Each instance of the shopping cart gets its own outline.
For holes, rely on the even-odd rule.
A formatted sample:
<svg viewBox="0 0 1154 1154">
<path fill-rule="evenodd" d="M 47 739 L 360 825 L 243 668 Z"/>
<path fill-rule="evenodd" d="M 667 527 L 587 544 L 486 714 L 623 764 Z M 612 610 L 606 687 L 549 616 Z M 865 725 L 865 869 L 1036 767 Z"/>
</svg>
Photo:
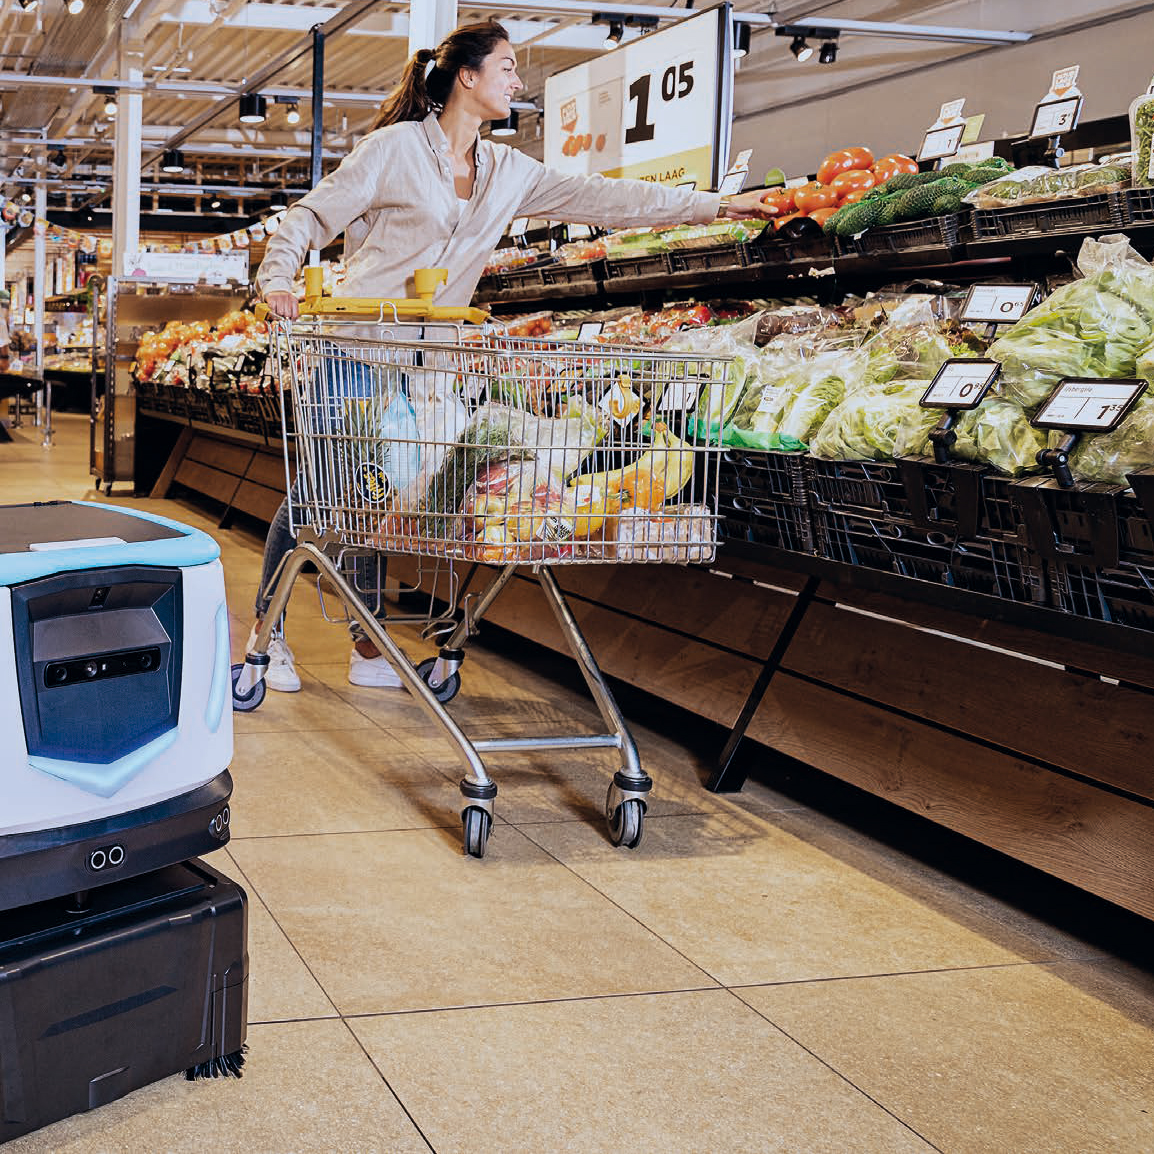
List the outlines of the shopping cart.
<svg viewBox="0 0 1154 1154">
<path fill-rule="evenodd" d="M 274 354 L 291 397 L 293 423 L 285 423 L 286 471 L 297 464 L 290 497 L 297 547 L 285 559 L 270 595 L 269 609 L 245 662 L 233 667 L 234 709 L 255 710 L 263 698 L 268 644 L 301 569 L 310 562 L 398 673 L 406 688 L 453 743 L 465 765 L 462 818 L 466 853 L 484 856 L 497 788 L 485 769 L 483 754 L 567 749 L 613 749 L 621 758 L 605 801 L 609 835 L 614 845 L 638 846 L 652 781 L 640 764 L 634 740 L 551 569 L 556 565 L 709 562 L 717 544 L 718 415 L 731 368 L 728 358 L 509 337 L 489 324 L 473 328 L 459 322 L 485 319 L 475 310 L 437 309 L 427 291 L 423 302 L 350 302 L 310 294 L 297 324 L 274 324 Z M 458 692 L 466 643 L 519 567 L 527 567 L 539 584 L 604 720 L 606 733 L 469 739 L 445 707 Z M 390 554 L 413 554 L 445 596 L 421 620 L 440 642 L 438 655 L 414 666 L 389 631 L 411 617 L 378 617 L 366 602 L 373 591 L 355 579 L 356 560 Z M 454 565 L 497 567 L 484 592 L 460 598 Z"/>
</svg>

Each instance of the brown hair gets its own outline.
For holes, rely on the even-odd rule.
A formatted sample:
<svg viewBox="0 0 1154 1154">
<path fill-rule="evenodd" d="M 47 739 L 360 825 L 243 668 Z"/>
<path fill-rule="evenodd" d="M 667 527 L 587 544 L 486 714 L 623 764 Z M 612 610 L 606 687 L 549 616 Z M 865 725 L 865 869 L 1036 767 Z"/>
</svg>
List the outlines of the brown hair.
<svg viewBox="0 0 1154 1154">
<path fill-rule="evenodd" d="M 485 60 L 501 43 L 509 41 L 508 33 L 499 23 L 491 20 L 459 28 L 445 38 L 436 50 L 422 49 L 416 52 L 407 64 L 399 84 L 383 103 L 372 126 L 372 130 L 403 121 L 422 120 L 431 112 L 443 108 L 451 93 L 458 73 L 461 69 L 479 70 Z M 434 66 L 425 73 L 431 60 Z"/>
</svg>

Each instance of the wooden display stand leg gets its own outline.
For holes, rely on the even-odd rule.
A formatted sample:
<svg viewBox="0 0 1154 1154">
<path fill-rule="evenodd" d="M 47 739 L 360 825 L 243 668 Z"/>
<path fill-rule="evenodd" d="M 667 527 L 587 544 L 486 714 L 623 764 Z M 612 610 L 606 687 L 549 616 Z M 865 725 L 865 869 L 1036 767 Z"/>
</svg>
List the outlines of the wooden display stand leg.
<svg viewBox="0 0 1154 1154">
<path fill-rule="evenodd" d="M 705 788 L 712 792 L 736 792 L 741 790 L 748 775 L 736 757 L 751 720 L 758 709 L 768 688 L 816 595 L 820 582 L 817 576 L 809 576 L 797 596 L 793 607 L 770 653 L 766 659 L 724 747 Z"/>
<path fill-rule="evenodd" d="M 150 498 L 159 499 L 166 498 L 177 471 L 182 463 L 194 433 L 192 428 L 187 426 L 182 428 L 167 461 L 161 471 L 149 494 Z"/>
</svg>

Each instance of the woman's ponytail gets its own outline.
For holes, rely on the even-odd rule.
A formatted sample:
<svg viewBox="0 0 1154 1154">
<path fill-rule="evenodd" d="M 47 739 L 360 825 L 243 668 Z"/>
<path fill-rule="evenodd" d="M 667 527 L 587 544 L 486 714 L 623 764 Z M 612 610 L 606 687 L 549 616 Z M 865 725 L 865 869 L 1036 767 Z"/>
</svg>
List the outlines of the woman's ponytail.
<svg viewBox="0 0 1154 1154">
<path fill-rule="evenodd" d="M 371 130 L 404 121 L 421 121 L 431 112 L 439 112 L 444 106 L 452 92 L 458 71 L 463 67 L 478 71 L 485 60 L 497 46 L 509 39 L 507 32 L 494 20 L 457 29 L 446 38 L 436 50 L 420 48 L 409 60 L 398 86 L 382 104 Z"/>
</svg>

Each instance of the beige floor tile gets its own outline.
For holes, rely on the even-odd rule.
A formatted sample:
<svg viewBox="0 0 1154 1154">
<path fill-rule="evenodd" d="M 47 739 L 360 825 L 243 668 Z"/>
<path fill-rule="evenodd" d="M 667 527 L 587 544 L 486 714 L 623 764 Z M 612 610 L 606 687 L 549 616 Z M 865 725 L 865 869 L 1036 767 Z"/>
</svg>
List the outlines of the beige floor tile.
<svg viewBox="0 0 1154 1154">
<path fill-rule="evenodd" d="M 230 851 L 341 1013 L 358 1014 L 712 986 L 706 976 L 510 827 L 496 828 L 483 861 L 463 857 L 458 829 L 233 841 Z M 303 850 L 309 855 L 307 872 L 303 867 Z"/>
<path fill-rule="evenodd" d="M 929 1151 L 928 1145 L 818 1061 L 721 990 L 356 1019 L 350 1024 L 439 1154 L 556 1151 L 703 1154 L 782 1151 L 832 1154 Z"/>
<path fill-rule="evenodd" d="M 293 733 L 237 734 L 232 772 L 234 780 L 232 835 L 234 839 L 285 835 L 416 828 L 459 825 L 460 797 L 457 787 L 429 764 L 394 743 L 387 733 L 374 728 L 312 730 Z"/>
<path fill-rule="evenodd" d="M 1024 956 L 960 922 L 957 914 L 942 911 L 811 846 L 787 828 L 800 827 L 801 815 L 779 814 L 772 819 L 734 809 L 725 813 L 648 820 L 641 847 L 625 855 L 611 847 L 599 833 L 579 824 L 525 826 L 526 834 L 725 985 L 783 981 L 1015 962 Z M 1028 954 L 1032 943 L 1022 939 L 1014 944 Z"/>
<path fill-rule="evenodd" d="M 348 704 L 304 668 L 299 671 L 303 689 L 293 693 L 267 691 L 261 705 L 252 712 L 233 714 L 236 734 L 287 733 L 326 729 L 375 729 L 374 722 L 362 712 Z M 234 643 L 243 646 L 243 638 L 237 639 L 234 634 Z"/>
<path fill-rule="evenodd" d="M 998 1154 L 1113 1154 L 1154 1150 L 1154 1018 L 1150 988 L 1136 1001 L 1089 964 L 1063 963 L 1053 966 L 1029 965 L 738 990 L 748 1003 L 943 1150 Z"/>
<path fill-rule="evenodd" d="M 242 1079 L 224 1078 L 188 1082 L 180 1075 L 155 1083 L 93 1112 L 72 1117 L 6 1145 L 4 1154 L 202 1154 L 206 1151 L 261 1154 L 349 1151 L 395 1154 L 426 1152 L 429 1148 L 344 1024 L 334 1021 L 258 1025 L 250 1028 L 248 1059 Z"/>
<path fill-rule="evenodd" d="M 274 920 L 249 881 L 227 851 L 223 850 L 209 858 L 213 866 L 242 886 L 247 893 L 249 971 L 248 1020 L 253 1023 L 336 1017 L 336 1010 Z"/>
</svg>

